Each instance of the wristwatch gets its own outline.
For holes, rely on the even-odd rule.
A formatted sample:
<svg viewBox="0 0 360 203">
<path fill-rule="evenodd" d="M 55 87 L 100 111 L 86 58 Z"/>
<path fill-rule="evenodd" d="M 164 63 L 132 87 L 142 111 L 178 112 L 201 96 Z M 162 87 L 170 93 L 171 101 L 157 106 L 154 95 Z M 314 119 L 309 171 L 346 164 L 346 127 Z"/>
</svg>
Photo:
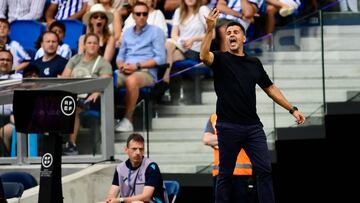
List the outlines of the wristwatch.
<svg viewBox="0 0 360 203">
<path fill-rule="evenodd" d="M 298 111 L 298 108 L 295 106 L 293 106 L 289 111 L 290 114 L 292 114 L 296 111 Z"/>
<path fill-rule="evenodd" d="M 124 201 L 125 203 L 124 198 L 120 197 L 119 200 L 120 203 L 124 203 Z"/>
<path fill-rule="evenodd" d="M 140 63 L 136 63 L 136 65 L 137 71 L 141 70 L 141 66 Z"/>
</svg>

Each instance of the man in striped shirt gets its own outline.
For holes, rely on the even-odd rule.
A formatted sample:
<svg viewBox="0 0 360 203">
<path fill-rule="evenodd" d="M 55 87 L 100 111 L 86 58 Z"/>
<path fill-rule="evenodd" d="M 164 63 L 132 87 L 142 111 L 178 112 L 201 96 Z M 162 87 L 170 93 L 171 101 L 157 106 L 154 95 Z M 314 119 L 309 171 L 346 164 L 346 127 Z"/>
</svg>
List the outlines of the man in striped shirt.
<svg viewBox="0 0 360 203">
<path fill-rule="evenodd" d="M 7 18 L 9 22 L 11 22 L 15 20 L 37 20 L 41 18 L 42 16 L 45 3 L 45 0 L 1 0 L 0 3 L 0 18 Z"/>
<path fill-rule="evenodd" d="M 70 19 L 76 19 L 81 20 L 82 16 L 85 14 L 88 0 L 51 0 L 51 2 L 48 8 L 47 9 L 45 16 L 46 16 L 46 21 L 47 25 L 50 25 L 53 21 L 57 20 Z"/>
</svg>

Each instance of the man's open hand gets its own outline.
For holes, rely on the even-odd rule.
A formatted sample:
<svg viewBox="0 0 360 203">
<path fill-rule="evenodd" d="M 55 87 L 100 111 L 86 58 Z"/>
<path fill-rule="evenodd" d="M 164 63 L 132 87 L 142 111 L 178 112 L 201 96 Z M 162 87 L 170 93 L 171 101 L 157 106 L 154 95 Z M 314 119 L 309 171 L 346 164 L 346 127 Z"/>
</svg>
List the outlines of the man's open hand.
<svg viewBox="0 0 360 203">
<path fill-rule="evenodd" d="M 219 15 L 219 10 L 215 8 L 214 9 L 210 11 L 207 17 L 205 16 L 204 16 L 206 20 L 207 28 L 209 30 L 210 30 L 214 29 L 217 19 Z"/>
</svg>

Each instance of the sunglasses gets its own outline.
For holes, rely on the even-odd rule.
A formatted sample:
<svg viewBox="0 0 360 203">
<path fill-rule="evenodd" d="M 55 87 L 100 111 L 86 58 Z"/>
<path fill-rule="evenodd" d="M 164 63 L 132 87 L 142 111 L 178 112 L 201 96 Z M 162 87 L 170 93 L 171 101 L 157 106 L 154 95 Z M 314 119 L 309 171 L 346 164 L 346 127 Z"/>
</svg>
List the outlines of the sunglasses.
<svg viewBox="0 0 360 203">
<path fill-rule="evenodd" d="M 99 19 L 104 19 L 108 18 L 104 15 L 93 15 L 92 18 L 97 19 L 101 18 Z"/>
<path fill-rule="evenodd" d="M 148 12 L 135 12 L 134 14 L 139 17 L 140 15 L 141 17 L 141 15 L 145 17 L 148 16 Z"/>
</svg>

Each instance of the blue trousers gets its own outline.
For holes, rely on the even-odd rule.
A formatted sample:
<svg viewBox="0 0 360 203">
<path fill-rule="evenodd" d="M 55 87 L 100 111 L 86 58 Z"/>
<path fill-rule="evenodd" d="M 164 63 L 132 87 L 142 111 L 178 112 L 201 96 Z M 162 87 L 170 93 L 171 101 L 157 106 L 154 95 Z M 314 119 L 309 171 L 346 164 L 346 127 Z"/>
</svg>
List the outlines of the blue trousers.
<svg viewBox="0 0 360 203">
<path fill-rule="evenodd" d="M 237 156 L 241 148 L 244 148 L 252 163 L 257 177 L 257 187 L 259 203 L 275 203 L 271 170 L 271 160 L 267 145 L 265 133 L 261 124 L 251 125 L 243 125 L 231 123 L 217 122 L 216 127 L 218 135 L 218 143 L 220 155 L 219 174 L 217 178 L 215 200 L 216 203 L 230 203 L 231 192 L 233 187 L 231 179 L 236 163 Z M 241 200 L 237 200 L 236 203 L 241 203 Z"/>
</svg>

